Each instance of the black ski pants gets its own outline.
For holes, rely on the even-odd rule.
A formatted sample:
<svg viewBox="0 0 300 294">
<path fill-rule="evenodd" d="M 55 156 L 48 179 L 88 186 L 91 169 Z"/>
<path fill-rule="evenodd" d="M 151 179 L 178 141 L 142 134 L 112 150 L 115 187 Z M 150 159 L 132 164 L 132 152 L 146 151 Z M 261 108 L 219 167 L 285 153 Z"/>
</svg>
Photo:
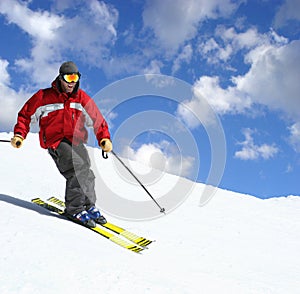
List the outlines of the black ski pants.
<svg viewBox="0 0 300 294">
<path fill-rule="evenodd" d="M 56 165 L 61 174 L 65 177 L 66 181 L 65 197 L 66 209 L 66 213 L 73 215 L 74 214 L 88 209 L 95 204 L 96 200 L 95 188 L 95 177 L 93 172 L 91 169 L 91 162 L 86 148 L 83 143 L 76 146 L 72 145 L 68 140 L 63 140 L 56 149 L 49 148 L 48 150 Z"/>
</svg>

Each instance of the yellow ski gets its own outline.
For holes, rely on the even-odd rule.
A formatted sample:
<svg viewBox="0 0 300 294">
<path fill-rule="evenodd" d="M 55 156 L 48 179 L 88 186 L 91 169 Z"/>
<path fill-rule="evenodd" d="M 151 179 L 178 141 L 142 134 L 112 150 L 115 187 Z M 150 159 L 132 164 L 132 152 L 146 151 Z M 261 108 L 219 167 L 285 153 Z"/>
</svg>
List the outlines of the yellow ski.
<svg viewBox="0 0 300 294">
<path fill-rule="evenodd" d="M 122 236 L 136 244 L 140 246 L 145 247 L 152 243 L 153 241 L 137 235 L 131 232 L 109 222 L 105 223 L 107 224 L 102 224 L 102 226 Z M 54 203 L 62 208 L 65 208 L 65 202 L 55 197 L 50 197 L 47 201 Z"/>
<path fill-rule="evenodd" d="M 82 225 L 85 227 L 90 229 L 120 246 L 134 252 L 138 253 L 144 250 L 145 249 L 141 247 L 134 244 L 129 243 L 128 241 L 124 240 L 116 235 L 113 234 L 99 227 L 92 228 Z M 52 212 L 54 212 L 64 216 L 64 209 L 59 208 L 55 206 L 50 203 L 46 202 L 39 198 L 35 198 L 30 201 Z"/>
</svg>

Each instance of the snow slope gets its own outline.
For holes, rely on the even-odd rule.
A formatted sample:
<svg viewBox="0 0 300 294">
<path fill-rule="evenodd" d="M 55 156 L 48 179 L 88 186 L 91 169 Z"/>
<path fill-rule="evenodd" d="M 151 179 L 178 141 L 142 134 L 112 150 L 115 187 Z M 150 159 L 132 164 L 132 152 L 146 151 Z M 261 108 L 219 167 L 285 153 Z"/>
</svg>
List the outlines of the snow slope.
<svg viewBox="0 0 300 294">
<path fill-rule="evenodd" d="M 49 155 L 39 147 L 37 134 L 30 134 L 23 148 L 16 150 L 7 143 L 0 143 L 1 166 L 0 171 L 1 186 L 0 195 L 0 225 L 1 229 L 0 248 L 0 294 L 97 293 L 113 294 L 152 293 L 177 294 L 209 293 L 300 293 L 300 197 L 294 196 L 264 200 L 223 190 L 219 190 L 211 201 L 203 207 L 198 206 L 200 193 L 204 188 L 203 184 L 196 184 L 194 190 L 185 202 L 172 212 L 163 217 L 141 222 L 119 219 L 110 215 L 106 215 L 109 220 L 143 236 L 156 240 L 147 250 L 140 254 L 127 251 L 91 231 L 48 212 L 29 202 L 34 197 L 39 196 L 46 198 L 55 195 L 63 196 L 64 190 L 64 180 L 57 171 Z M 153 190 L 167 190 L 166 182 L 174 181 L 176 177 L 169 175 L 164 175 L 165 180 L 156 182 Z M 122 184 L 123 194 L 142 194 L 144 191 L 137 192 L 137 187 Z M 116 175 L 109 177 L 114 187 L 118 187 L 120 179 Z M 113 173 L 113 167 L 110 161 L 106 161 L 106 173 Z M 9 139 L 12 134 L 0 133 L 0 139 Z"/>
</svg>

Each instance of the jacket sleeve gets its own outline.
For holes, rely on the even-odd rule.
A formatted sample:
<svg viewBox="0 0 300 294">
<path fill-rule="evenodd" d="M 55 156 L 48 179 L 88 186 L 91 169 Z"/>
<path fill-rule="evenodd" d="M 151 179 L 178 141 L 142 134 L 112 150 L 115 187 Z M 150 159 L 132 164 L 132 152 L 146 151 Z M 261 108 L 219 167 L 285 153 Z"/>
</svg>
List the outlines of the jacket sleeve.
<svg viewBox="0 0 300 294">
<path fill-rule="evenodd" d="M 93 124 L 94 132 L 98 141 L 99 146 L 100 145 L 100 141 L 104 138 L 106 138 L 110 139 L 110 135 L 107 122 L 106 121 L 100 111 L 93 99 L 84 92 L 82 90 L 84 108 L 88 115 L 91 119 Z"/>
<path fill-rule="evenodd" d="M 19 112 L 18 115 L 17 122 L 14 128 L 14 134 L 18 134 L 22 136 L 25 139 L 30 129 L 30 126 L 31 120 L 36 111 L 40 105 L 42 97 L 43 97 L 43 90 L 40 90 L 35 94 L 27 101 Z"/>
</svg>

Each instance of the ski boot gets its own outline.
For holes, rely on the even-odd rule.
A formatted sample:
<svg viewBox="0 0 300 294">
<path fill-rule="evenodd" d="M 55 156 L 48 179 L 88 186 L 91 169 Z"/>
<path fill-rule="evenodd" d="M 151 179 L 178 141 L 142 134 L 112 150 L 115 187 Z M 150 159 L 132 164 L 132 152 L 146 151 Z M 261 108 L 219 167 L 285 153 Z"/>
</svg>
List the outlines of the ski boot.
<svg viewBox="0 0 300 294">
<path fill-rule="evenodd" d="M 102 216 L 99 210 L 94 206 L 93 206 L 87 210 L 87 212 L 90 218 L 96 222 L 97 223 L 102 225 L 106 223 L 107 223 L 107 221 L 104 216 Z"/>
<path fill-rule="evenodd" d="M 84 210 L 84 211 L 78 213 L 71 216 L 71 219 L 76 222 L 81 224 L 87 227 L 93 228 L 96 227 L 96 224 L 94 220 L 90 217 L 88 213 Z"/>
</svg>

